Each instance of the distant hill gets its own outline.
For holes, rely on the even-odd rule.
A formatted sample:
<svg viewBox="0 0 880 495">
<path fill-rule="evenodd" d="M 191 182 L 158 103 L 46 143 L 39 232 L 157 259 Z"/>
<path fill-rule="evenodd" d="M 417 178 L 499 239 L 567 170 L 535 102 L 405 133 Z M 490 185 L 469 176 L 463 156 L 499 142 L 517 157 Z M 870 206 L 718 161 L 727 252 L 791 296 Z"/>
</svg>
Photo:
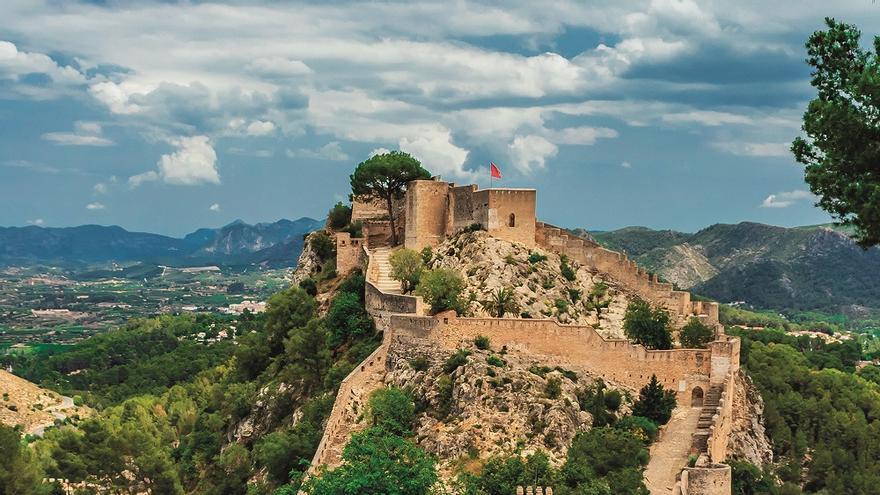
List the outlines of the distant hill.
<svg viewBox="0 0 880 495">
<path fill-rule="evenodd" d="M 267 262 L 281 266 L 294 266 L 302 248 L 304 234 L 322 227 L 324 222 L 305 217 L 294 221 L 283 219 L 273 223 L 247 224 L 239 220 L 218 229 L 202 228 L 180 239 L 157 234 L 130 232 L 118 226 L 87 225 L 67 228 L 46 228 L 37 226 L 0 228 L 0 265 L 40 263 L 86 263 L 139 261 L 183 266 L 208 263 L 227 264 L 246 264 Z"/>
<path fill-rule="evenodd" d="M 659 231 L 641 227 L 630 227 L 613 231 L 589 233 L 595 240 L 609 248 L 625 252 L 640 264 L 681 287 L 724 302 L 744 301 L 758 308 L 785 310 L 821 310 L 834 312 L 855 307 L 880 308 L 880 249 L 861 250 L 841 229 L 826 225 L 794 228 L 787 228 L 747 222 L 733 225 L 717 224 L 692 234 L 666 230 Z"/>
</svg>

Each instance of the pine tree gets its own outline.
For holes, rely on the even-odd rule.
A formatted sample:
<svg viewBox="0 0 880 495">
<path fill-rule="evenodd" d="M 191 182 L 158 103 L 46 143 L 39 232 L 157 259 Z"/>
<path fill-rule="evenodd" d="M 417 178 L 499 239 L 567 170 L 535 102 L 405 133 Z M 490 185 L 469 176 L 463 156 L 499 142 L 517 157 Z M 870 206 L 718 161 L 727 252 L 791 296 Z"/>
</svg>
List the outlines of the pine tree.
<svg viewBox="0 0 880 495">
<path fill-rule="evenodd" d="M 641 416 L 655 421 L 658 425 L 662 425 L 668 422 L 671 416 L 672 411 L 676 405 L 675 393 L 670 390 L 665 390 L 663 386 L 658 382 L 656 375 L 652 375 L 650 382 L 640 390 L 639 400 L 634 404 L 632 414 L 636 416 Z"/>
</svg>

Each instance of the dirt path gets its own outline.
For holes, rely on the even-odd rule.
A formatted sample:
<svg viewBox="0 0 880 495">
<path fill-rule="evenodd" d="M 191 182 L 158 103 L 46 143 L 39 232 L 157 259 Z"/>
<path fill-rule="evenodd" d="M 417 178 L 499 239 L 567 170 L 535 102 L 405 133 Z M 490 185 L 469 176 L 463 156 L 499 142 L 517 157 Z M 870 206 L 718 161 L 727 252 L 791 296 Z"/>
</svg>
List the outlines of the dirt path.
<svg viewBox="0 0 880 495">
<path fill-rule="evenodd" d="M 650 449 L 650 460 L 644 474 L 645 478 L 645 483 L 652 495 L 664 495 L 672 493 L 677 474 L 686 466 L 692 442 L 692 435 L 696 429 L 701 409 L 688 407 L 675 408 L 671 419 L 661 440 L 653 444 Z"/>
</svg>

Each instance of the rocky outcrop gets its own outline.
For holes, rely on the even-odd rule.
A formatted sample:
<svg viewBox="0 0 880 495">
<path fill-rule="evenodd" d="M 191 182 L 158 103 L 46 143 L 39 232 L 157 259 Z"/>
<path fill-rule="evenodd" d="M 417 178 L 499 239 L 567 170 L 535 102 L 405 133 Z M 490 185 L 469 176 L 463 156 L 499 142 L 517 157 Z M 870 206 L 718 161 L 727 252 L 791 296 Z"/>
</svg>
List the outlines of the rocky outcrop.
<svg viewBox="0 0 880 495">
<path fill-rule="evenodd" d="M 297 262 L 296 268 L 291 277 L 292 286 L 298 286 L 300 282 L 315 275 L 320 269 L 321 265 L 321 260 L 317 253 L 312 246 L 311 239 L 317 233 L 313 232 L 306 239 L 304 245 Z"/>
<path fill-rule="evenodd" d="M 463 460 L 485 459 L 494 455 L 543 450 L 555 465 L 560 465 L 576 433 L 590 428 L 593 422 L 590 414 L 580 410 L 577 397 L 578 390 L 593 383 L 595 378 L 583 373 L 573 376 L 569 371 L 552 370 L 541 367 L 552 363 L 539 363 L 528 355 L 495 347 L 492 351 L 470 348 L 466 362 L 447 375 L 443 368 L 450 354 L 431 346 L 392 346 L 388 361 L 389 373 L 386 379 L 387 384 L 411 390 L 421 411 L 417 420 L 416 439 L 421 446 L 441 460 L 441 471 L 450 472 Z M 548 384 L 551 380 L 559 385 L 558 393 L 548 392 Z"/>
<path fill-rule="evenodd" d="M 479 231 L 458 234 L 448 239 L 433 250 L 434 255 L 430 264 L 431 268 L 449 268 L 459 271 L 466 280 L 465 296 L 470 302 L 468 309 L 471 316 L 480 317 L 490 316 L 480 302 L 488 300 L 498 288 L 511 288 L 520 310 L 518 314 L 507 314 L 508 317 L 554 318 L 561 323 L 597 326 L 599 333 L 606 337 L 623 337 L 622 328 L 623 316 L 631 296 L 611 281 L 571 260 L 566 261 L 576 274 L 575 280 L 567 280 L 562 273 L 560 256 L 554 253 L 491 237 L 487 232 Z M 587 309 L 585 301 L 591 289 L 600 281 L 609 285 L 608 296 L 612 303 L 603 313 L 601 321 L 597 320 L 596 313 Z M 533 253 L 547 258 L 542 260 L 530 257 Z"/>
<path fill-rule="evenodd" d="M 762 397 L 749 376 L 741 369 L 734 377 L 733 425 L 728 446 L 730 458 L 747 461 L 758 466 L 772 462 L 773 458 L 772 448 L 764 426 L 763 418 L 764 404 Z"/>
</svg>

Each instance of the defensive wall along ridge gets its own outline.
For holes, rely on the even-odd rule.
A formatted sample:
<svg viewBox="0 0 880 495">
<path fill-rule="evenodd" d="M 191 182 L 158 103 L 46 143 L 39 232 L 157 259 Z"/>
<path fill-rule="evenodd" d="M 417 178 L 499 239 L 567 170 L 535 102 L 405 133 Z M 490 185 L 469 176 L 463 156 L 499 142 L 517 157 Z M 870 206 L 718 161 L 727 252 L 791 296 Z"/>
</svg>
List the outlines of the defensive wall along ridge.
<svg viewBox="0 0 880 495">
<path fill-rule="evenodd" d="M 378 267 L 366 246 L 360 246 L 359 262 L 366 267 L 366 308 L 383 332 L 383 344 L 344 379 L 340 387 L 322 439 L 314 457 L 310 474 L 323 465 L 332 468 L 339 465 L 343 448 L 351 434 L 364 428 L 363 414 L 369 395 L 383 386 L 389 351 L 395 346 L 408 346 L 418 341 L 453 351 L 470 343 L 478 335 L 485 335 L 498 344 L 525 351 L 539 359 L 576 369 L 586 370 L 613 383 L 637 391 L 655 374 L 665 387 L 676 391 L 680 406 L 702 407 L 700 428 L 694 435 L 692 452 L 700 457 L 696 467 L 686 469 L 676 487 L 678 493 L 696 495 L 729 493 L 729 467 L 716 465 L 726 458 L 732 419 L 733 375 L 739 368 L 739 339 L 721 336 L 704 349 L 649 350 L 623 339 L 605 339 L 589 326 L 562 325 L 553 320 L 473 318 L 460 318 L 452 314 L 427 316 L 422 298 L 384 292 L 378 288 Z M 710 400 L 712 393 L 719 393 L 717 400 Z"/>
<path fill-rule="evenodd" d="M 405 198 L 395 204 L 398 233 L 407 248 L 435 247 L 452 234 L 477 223 L 492 236 L 561 254 L 605 276 L 624 289 L 670 311 L 678 328 L 693 316 L 716 329 L 716 339 L 705 349 L 648 350 L 623 339 L 603 339 L 592 327 L 563 325 L 554 320 L 461 318 L 452 314 L 429 317 L 421 298 L 381 290 L 393 285 L 388 276 L 387 253 L 376 257 L 378 250 L 388 250 L 390 226 L 379 207 L 354 199 L 353 213 L 364 226 L 363 238 L 353 238 L 347 233 L 336 233 L 337 270 L 341 275 L 362 267 L 366 270 L 365 307 L 384 334 L 382 345 L 343 380 L 309 474 L 322 465 L 335 468 L 341 461 L 341 452 L 350 435 L 365 427 L 362 415 L 369 393 L 383 386 L 389 349 L 421 340 L 452 351 L 484 334 L 498 344 L 522 349 L 538 357 L 576 369 L 585 370 L 621 386 L 637 391 L 655 374 L 665 387 L 676 392 L 679 406 L 701 407 L 699 425 L 693 436 L 692 453 L 699 456 L 696 466 L 683 470 L 675 487 L 675 495 L 717 495 L 730 493 L 730 468 L 719 463 L 725 461 L 732 420 L 733 375 L 739 368 L 739 340 L 725 335 L 719 322 L 718 303 L 691 300 L 690 293 L 674 290 L 671 284 L 660 282 L 623 254 L 605 248 L 535 219 L 535 189 L 500 189 L 478 190 L 476 186 L 459 186 L 437 180 L 410 182 Z"/>
</svg>

